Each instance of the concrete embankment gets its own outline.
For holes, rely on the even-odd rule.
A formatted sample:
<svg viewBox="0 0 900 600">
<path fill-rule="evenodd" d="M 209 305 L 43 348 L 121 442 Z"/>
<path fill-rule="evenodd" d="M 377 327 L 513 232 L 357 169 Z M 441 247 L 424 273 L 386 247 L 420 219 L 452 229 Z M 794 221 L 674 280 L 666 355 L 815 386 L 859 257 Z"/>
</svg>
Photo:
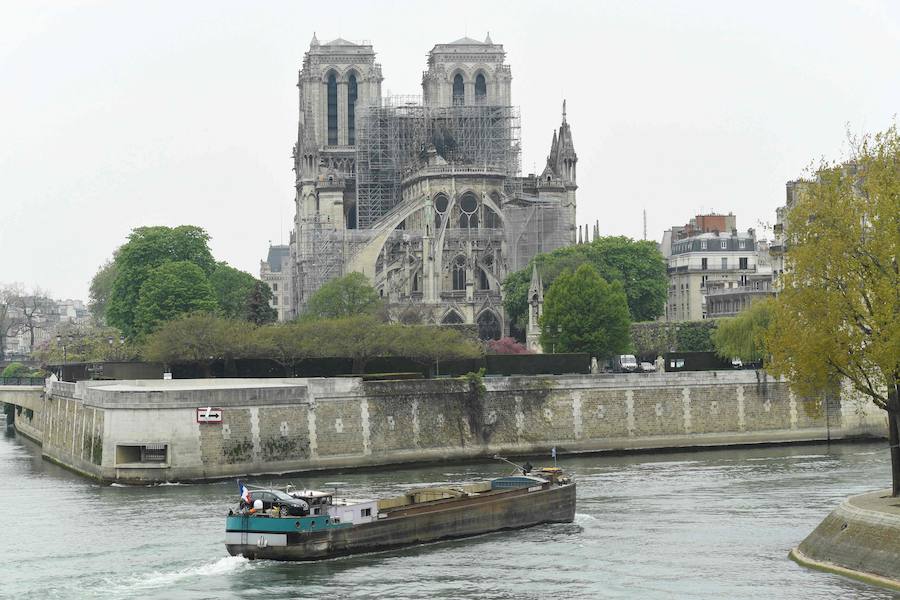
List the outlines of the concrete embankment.
<svg viewBox="0 0 900 600">
<path fill-rule="evenodd" d="M 848 498 L 837 508 L 796 548 L 791 551 L 790 557 L 805 566 L 850 577 L 879 585 L 900 589 L 900 498 L 891 497 L 889 489 Z"/>
<path fill-rule="evenodd" d="M 790 393 L 787 383 L 750 370 L 632 375 L 486 377 L 483 389 L 460 379 L 366 382 L 356 378 L 170 380 L 53 382 L 45 393 L 31 395 L 29 411 L 17 415 L 16 426 L 43 445 L 43 457 L 89 476 L 108 481 L 143 482 L 211 479 L 231 476 L 476 458 L 495 454 L 545 454 L 554 446 L 562 453 L 797 442 L 885 435 L 886 421 L 882 412 L 848 393 L 824 400 L 799 398 Z M 202 408 L 213 408 L 212 419 Z"/>
</svg>

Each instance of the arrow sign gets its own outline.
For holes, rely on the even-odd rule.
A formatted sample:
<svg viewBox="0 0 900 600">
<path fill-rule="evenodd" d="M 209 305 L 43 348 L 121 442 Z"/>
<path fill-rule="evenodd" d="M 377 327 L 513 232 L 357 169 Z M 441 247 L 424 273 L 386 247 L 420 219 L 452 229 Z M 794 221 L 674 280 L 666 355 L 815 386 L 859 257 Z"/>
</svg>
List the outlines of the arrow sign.
<svg viewBox="0 0 900 600">
<path fill-rule="evenodd" d="M 196 418 L 198 423 L 222 423 L 223 417 L 223 408 L 204 407 L 206 408 L 196 408 L 197 414 Z"/>
</svg>

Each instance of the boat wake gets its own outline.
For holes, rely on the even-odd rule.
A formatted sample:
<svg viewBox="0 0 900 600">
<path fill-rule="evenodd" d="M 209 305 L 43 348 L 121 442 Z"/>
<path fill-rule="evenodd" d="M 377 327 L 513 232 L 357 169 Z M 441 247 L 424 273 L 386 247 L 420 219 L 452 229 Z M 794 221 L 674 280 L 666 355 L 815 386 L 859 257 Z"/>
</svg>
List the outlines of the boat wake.
<svg viewBox="0 0 900 600">
<path fill-rule="evenodd" d="M 189 578 L 198 577 L 219 576 L 238 571 L 249 565 L 250 561 L 242 556 L 227 556 L 213 562 L 169 572 L 151 572 L 136 576 L 132 579 L 117 586 L 113 593 L 127 591 L 132 593 L 137 590 L 148 590 L 167 587 Z"/>
</svg>

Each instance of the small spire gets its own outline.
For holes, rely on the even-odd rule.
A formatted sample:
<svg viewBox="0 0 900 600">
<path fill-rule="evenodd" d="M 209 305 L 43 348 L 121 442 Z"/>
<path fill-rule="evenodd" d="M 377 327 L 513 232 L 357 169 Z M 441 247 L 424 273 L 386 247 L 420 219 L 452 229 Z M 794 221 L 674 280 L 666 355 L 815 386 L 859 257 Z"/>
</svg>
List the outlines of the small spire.
<svg viewBox="0 0 900 600">
<path fill-rule="evenodd" d="M 578 244 L 582 244 L 583 242 L 582 231 L 582 227 L 580 224 L 578 227 Z"/>
<path fill-rule="evenodd" d="M 566 101 L 564 98 L 562 106 L 562 122 L 566 124 Z"/>
<path fill-rule="evenodd" d="M 319 45 L 319 41 L 318 40 L 315 31 L 312 38 L 312 39 L 310 43 L 311 46 L 317 46 Z"/>
<path fill-rule="evenodd" d="M 488 30 L 484 43 L 487 44 L 492 45 L 492 42 L 489 31 Z"/>
<path fill-rule="evenodd" d="M 537 295 L 539 301 L 543 302 L 543 287 L 541 278 L 537 268 L 537 264 L 533 262 L 533 267 L 531 281 L 529 289 L 529 296 L 530 300 L 533 296 Z"/>
</svg>

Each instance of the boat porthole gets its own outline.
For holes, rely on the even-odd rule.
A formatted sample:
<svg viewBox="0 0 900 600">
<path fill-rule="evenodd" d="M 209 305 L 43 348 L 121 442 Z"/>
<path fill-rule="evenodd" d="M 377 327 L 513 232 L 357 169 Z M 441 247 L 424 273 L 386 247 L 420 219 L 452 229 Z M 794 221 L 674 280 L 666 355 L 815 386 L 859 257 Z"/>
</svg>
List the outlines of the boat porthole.
<svg viewBox="0 0 900 600">
<path fill-rule="evenodd" d="M 295 522 L 295 527 L 299 529 L 301 527 L 301 523 L 299 520 Z"/>
</svg>

